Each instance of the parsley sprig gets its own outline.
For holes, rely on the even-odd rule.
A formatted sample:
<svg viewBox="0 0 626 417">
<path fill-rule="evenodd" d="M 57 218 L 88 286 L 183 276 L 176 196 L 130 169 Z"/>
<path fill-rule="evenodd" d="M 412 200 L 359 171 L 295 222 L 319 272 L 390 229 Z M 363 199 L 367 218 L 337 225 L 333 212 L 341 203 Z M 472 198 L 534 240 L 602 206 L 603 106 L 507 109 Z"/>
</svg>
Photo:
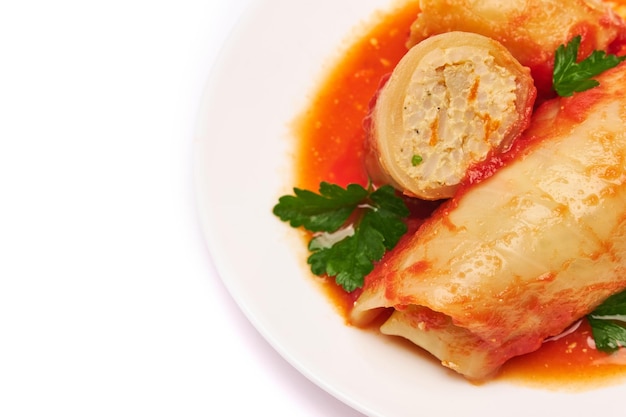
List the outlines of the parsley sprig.
<svg viewBox="0 0 626 417">
<path fill-rule="evenodd" d="M 626 347 L 626 291 L 616 294 L 608 298 L 590 314 L 587 317 L 592 330 L 592 333 L 597 349 L 606 352 L 613 352 L 617 350 L 621 347 Z"/>
<path fill-rule="evenodd" d="M 603 51 L 594 51 L 585 59 L 580 62 L 576 62 L 581 41 L 581 36 L 577 35 L 566 45 L 560 45 L 557 49 L 555 55 L 553 77 L 553 85 L 555 90 L 559 96 L 566 97 L 572 96 L 576 92 L 581 92 L 598 86 L 599 82 L 592 78 L 611 68 L 615 67 L 626 58 L 626 56 L 619 57 L 612 54 L 607 54 Z"/>
<path fill-rule="evenodd" d="M 364 277 L 373 270 L 374 262 L 380 260 L 386 251 L 392 249 L 408 230 L 404 220 L 409 214 L 408 208 L 392 187 L 387 185 L 375 189 L 370 185 L 367 189 L 357 184 L 350 184 L 345 188 L 322 181 L 318 193 L 294 187 L 294 195 L 286 195 L 279 198 L 278 204 L 274 206 L 273 213 L 282 220 L 290 223 L 291 227 L 301 227 L 316 233 L 311 240 L 308 247 L 311 254 L 308 259 L 312 272 L 318 276 L 327 275 L 334 278 L 337 284 L 342 286 L 348 293 L 363 286 Z"/>
</svg>

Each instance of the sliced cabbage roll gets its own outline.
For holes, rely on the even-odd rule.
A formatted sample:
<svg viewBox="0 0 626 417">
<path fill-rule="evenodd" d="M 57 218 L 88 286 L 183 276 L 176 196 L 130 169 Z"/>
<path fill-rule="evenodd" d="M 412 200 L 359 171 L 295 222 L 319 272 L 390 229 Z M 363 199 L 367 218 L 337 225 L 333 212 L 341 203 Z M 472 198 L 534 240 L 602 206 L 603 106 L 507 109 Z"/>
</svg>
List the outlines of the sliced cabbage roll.
<svg viewBox="0 0 626 417">
<path fill-rule="evenodd" d="M 381 310 L 393 309 L 391 316 L 380 328 L 383 333 L 407 338 L 435 355 L 445 365 L 471 379 L 483 379 L 492 375 L 511 357 L 536 350 L 547 337 L 558 335 L 571 324 L 591 311 L 609 296 L 626 289 L 626 91 L 623 87 L 626 77 L 626 62 L 598 77 L 600 86 L 569 98 L 554 99 L 543 104 L 536 112 L 527 131 L 501 161 L 498 169 L 464 188 L 444 204 L 412 235 L 405 238 L 366 278 L 364 288 L 351 313 L 352 323 L 364 325 Z"/>
<path fill-rule="evenodd" d="M 431 38 L 415 46 L 404 56 L 378 94 L 371 115 L 366 162 L 369 175 L 375 181 L 393 185 L 407 195 L 433 200 L 451 197 L 470 166 L 486 159 L 489 154 L 504 152 L 528 125 L 536 93 L 529 70 L 521 65 L 500 43 L 478 34 L 459 32 L 449 32 Z"/>
<path fill-rule="evenodd" d="M 439 0 L 420 0 L 421 11 L 412 26 L 408 46 L 412 46 L 433 35 L 456 30 L 479 33 L 499 41 L 525 66 L 530 67 L 541 99 L 552 94 L 552 76 L 554 52 L 560 44 L 564 44 L 577 35 L 582 35 L 582 43 L 579 51 L 581 58 L 587 56 L 594 50 L 603 50 L 614 54 L 626 40 L 626 26 L 622 19 L 604 2 L 597 0 Z"/>
</svg>

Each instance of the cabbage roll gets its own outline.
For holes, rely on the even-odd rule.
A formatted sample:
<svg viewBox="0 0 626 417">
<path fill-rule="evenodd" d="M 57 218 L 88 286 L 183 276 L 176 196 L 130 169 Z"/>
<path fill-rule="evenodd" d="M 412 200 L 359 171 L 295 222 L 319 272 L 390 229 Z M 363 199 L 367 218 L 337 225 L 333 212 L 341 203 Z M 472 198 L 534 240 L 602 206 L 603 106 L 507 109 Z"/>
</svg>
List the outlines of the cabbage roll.
<svg viewBox="0 0 626 417">
<path fill-rule="evenodd" d="M 460 189 L 454 197 L 443 204 L 414 234 L 407 236 L 376 267 L 366 279 L 363 291 L 354 305 L 350 320 L 357 325 L 364 325 L 382 310 L 393 312 L 380 328 L 383 333 L 407 338 L 439 358 L 443 364 L 470 379 L 479 380 L 493 375 L 503 363 L 512 357 L 537 350 L 546 338 L 559 334 L 574 322 L 590 312 L 609 296 L 626 288 L 626 113 L 626 62 L 598 76 L 599 87 L 568 97 L 547 101 L 537 109 L 526 132 L 500 161 L 497 169 Z"/>
<path fill-rule="evenodd" d="M 524 67 L 498 42 L 478 34 L 459 32 L 450 32 L 432 37 L 409 50 L 396 67 L 388 80 L 380 90 L 372 110 L 367 144 L 366 165 L 370 178 L 377 182 L 390 184 L 407 195 L 433 200 L 451 197 L 470 166 L 486 159 L 490 154 L 505 152 L 528 125 L 536 94 L 530 71 Z"/>
<path fill-rule="evenodd" d="M 554 52 L 560 44 L 565 44 L 576 35 L 582 35 L 582 43 L 579 51 L 581 59 L 595 50 L 603 50 L 613 54 L 626 42 L 626 25 L 605 2 L 597 0 L 450 0 L 420 0 L 421 11 L 412 26 L 408 47 L 412 46 L 435 34 L 458 30 L 479 33 L 499 41 L 525 66 L 530 67 L 541 99 L 552 95 L 552 76 Z"/>
</svg>

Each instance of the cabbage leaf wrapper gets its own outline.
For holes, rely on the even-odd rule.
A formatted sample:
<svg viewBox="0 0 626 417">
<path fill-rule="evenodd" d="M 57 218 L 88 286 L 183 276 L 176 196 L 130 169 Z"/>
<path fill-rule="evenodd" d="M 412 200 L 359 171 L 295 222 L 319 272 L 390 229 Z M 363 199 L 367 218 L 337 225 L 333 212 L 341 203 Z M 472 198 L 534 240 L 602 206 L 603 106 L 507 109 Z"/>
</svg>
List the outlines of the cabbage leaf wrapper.
<svg viewBox="0 0 626 417">
<path fill-rule="evenodd" d="M 492 175 L 466 186 L 440 207 L 414 234 L 407 236 L 376 267 L 366 278 L 364 288 L 351 311 L 351 321 L 356 325 L 365 325 L 383 310 L 394 309 L 381 328 L 382 333 L 407 338 L 431 353 L 445 365 L 472 380 L 482 380 L 493 376 L 509 358 L 537 350 L 546 338 L 560 334 L 574 322 L 590 312 L 608 297 L 626 288 L 626 88 L 626 65 L 622 64 L 598 76 L 599 87 L 568 97 L 547 101 L 535 111 L 530 126 Z"/>
</svg>

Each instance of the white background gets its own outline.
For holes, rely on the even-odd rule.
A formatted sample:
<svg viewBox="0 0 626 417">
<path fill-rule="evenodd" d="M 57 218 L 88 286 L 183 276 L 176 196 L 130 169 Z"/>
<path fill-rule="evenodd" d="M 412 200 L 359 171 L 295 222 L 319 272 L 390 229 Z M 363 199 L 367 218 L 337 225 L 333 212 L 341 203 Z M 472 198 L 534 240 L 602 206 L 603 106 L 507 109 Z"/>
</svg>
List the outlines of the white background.
<svg viewBox="0 0 626 417">
<path fill-rule="evenodd" d="M 360 416 L 310 382 L 275 353 L 243 316 L 216 275 L 198 223 L 193 190 L 192 141 L 199 102 L 213 62 L 230 29 L 252 0 L 166 0 L 52 1 L 0 1 L 0 416 L 241 416 L 248 415 L 299 416 Z"/>
</svg>

